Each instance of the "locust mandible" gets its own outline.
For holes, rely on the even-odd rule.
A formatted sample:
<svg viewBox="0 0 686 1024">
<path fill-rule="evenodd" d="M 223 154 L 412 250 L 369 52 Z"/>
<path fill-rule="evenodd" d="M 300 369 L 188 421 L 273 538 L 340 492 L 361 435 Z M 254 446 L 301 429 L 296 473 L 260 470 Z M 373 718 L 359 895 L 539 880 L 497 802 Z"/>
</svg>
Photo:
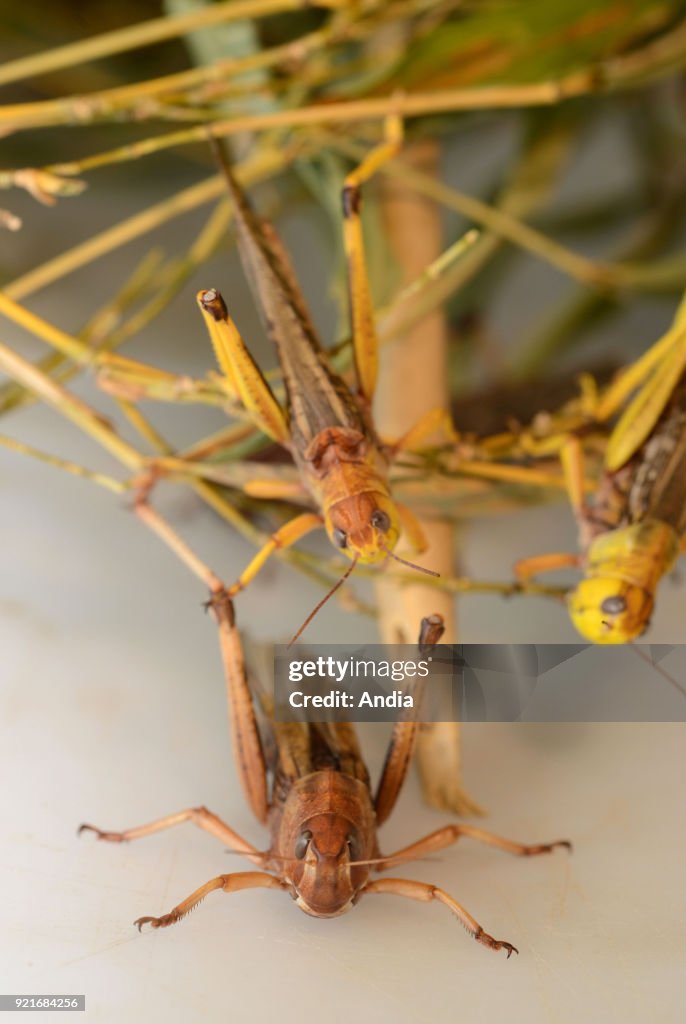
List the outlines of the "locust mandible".
<svg viewBox="0 0 686 1024">
<path fill-rule="evenodd" d="M 402 534 L 416 553 L 426 549 L 422 531 L 410 510 L 392 498 L 388 469 L 400 451 L 412 450 L 421 440 L 441 427 L 452 437 L 453 431 L 444 411 L 434 409 L 394 444 L 384 444 L 375 431 L 371 410 L 377 376 L 377 337 L 366 269 L 360 215 L 360 186 L 400 147 L 401 127 L 397 118 L 388 119 L 387 140 L 371 152 L 365 161 L 346 178 L 342 199 L 356 385 L 353 389 L 333 370 L 319 340 L 289 260 L 272 226 L 254 212 L 217 143 L 213 143 L 233 201 L 240 258 L 268 335 L 276 347 L 286 394 L 286 409 L 282 408 L 242 339 L 217 289 L 202 290 L 197 297 L 227 386 L 264 433 L 289 451 L 299 471 L 301 490 L 308 492 L 316 511 L 302 513 L 274 533 L 229 590 L 230 597 L 246 587 L 273 552 L 291 545 L 323 525 L 332 544 L 353 562 L 332 591 L 342 584 L 357 563 L 378 564 L 391 557 L 431 575 L 438 575 L 401 558 L 393 552 Z M 282 485 L 270 489 L 268 483 L 258 491 L 262 497 L 287 497 Z"/>
<path fill-rule="evenodd" d="M 476 941 L 491 949 L 518 952 L 510 942 L 493 938 L 460 903 L 435 885 L 399 878 L 371 879 L 372 870 L 381 871 L 440 850 L 465 836 L 519 856 L 540 855 L 571 844 L 565 840 L 533 845 L 519 844 L 466 824 L 448 825 L 390 855 L 380 853 L 376 829 L 387 820 L 398 798 L 411 760 L 418 725 L 412 718 L 400 718 L 395 724 L 379 784 L 374 794 L 354 729 L 351 723 L 284 723 L 275 720 L 267 697 L 258 698 L 264 720 L 261 732 L 230 599 L 226 591 L 216 592 L 212 608 L 218 623 L 229 697 L 236 764 L 246 797 L 257 819 L 270 828 L 271 846 L 262 853 L 205 807 L 190 808 L 148 824 L 120 832 L 104 831 L 85 823 L 78 831 L 93 831 L 99 839 L 114 842 L 133 841 L 189 820 L 264 870 L 217 875 L 161 917 L 143 916 L 134 923 L 162 929 L 178 922 L 211 892 L 233 893 L 250 888 L 272 888 L 289 894 L 303 912 L 315 917 L 332 918 L 349 910 L 363 896 L 375 894 L 396 895 L 423 902 L 437 901 L 447 907 Z M 422 620 L 419 649 L 424 653 L 438 642 L 443 631 L 442 619 L 435 615 Z M 417 679 L 415 692 L 419 703 L 422 682 Z"/>
</svg>

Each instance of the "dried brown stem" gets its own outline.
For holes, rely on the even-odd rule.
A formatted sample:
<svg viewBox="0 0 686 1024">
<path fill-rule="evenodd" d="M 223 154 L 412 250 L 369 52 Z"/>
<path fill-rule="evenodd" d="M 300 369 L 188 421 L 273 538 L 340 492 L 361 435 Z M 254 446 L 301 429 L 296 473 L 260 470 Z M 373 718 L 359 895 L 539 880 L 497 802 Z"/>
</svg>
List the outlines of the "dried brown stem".
<svg viewBox="0 0 686 1024">
<path fill-rule="evenodd" d="M 426 412 L 437 407 L 448 408 L 447 373 L 447 331 L 444 316 L 439 310 L 434 312 L 405 334 L 383 349 L 376 410 L 379 428 L 384 436 L 400 437 Z M 382 202 L 389 243 L 406 280 L 413 280 L 442 251 L 441 220 L 436 204 L 407 187 L 404 182 L 392 178 L 383 180 Z M 462 789 L 460 774 L 459 727 L 457 723 L 433 723 L 422 728 L 417 750 L 425 799 L 434 806 L 461 814 L 476 814 L 480 810 Z M 437 613 L 442 616 L 446 625 L 445 642 L 454 642 L 456 638 L 456 612 L 454 596 L 428 587 L 423 581 L 402 588 L 381 576 L 376 585 L 382 637 L 385 642 L 411 642 L 411 636 L 424 616 Z M 421 563 L 445 576 L 452 576 L 456 554 L 454 525 L 436 518 L 420 520 L 429 546 Z M 428 140 L 407 149 L 406 160 L 432 174 L 436 172 L 439 150 L 436 141 Z"/>
</svg>

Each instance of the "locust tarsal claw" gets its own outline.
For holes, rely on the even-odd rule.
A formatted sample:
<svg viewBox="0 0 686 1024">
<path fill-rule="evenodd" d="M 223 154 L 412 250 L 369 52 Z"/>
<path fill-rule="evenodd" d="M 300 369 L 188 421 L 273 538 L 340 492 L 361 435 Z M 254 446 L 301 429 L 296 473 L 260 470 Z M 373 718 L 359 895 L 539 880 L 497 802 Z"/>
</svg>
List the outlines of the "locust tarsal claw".
<svg viewBox="0 0 686 1024">
<path fill-rule="evenodd" d="M 162 927 L 166 927 L 176 922 L 177 918 L 170 913 L 159 918 L 157 918 L 150 916 L 143 916 L 135 920 L 133 923 L 137 928 L 139 932 L 142 932 L 143 925 L 149 924 L 152 929 L 157 929 Z"/>
<path fill-rule="evenodd" d="M 216 613 L 220 611 L 225 612 L 224 616 L 232 626 L 236 618 L 235 617 L 232 599 L 227 589 L 223 588 L 219 590 L 212 591 L 208 599 L 203 602 L 203 607 L 206 613 L 211 610 Z"/>
<path fill-rule="evenodd" d="M 497 940 L 482 931 L 474 937 L 482 944 L 495 951 L 503 949 L 507 951 L 507 958 L 509 959 L 513 953 L 519 955 L 519 951 L 515 946 L 508 942 L 501 940 Z"/>
<path fill-rule="evenodd" d="M 103 831 L 96 827 L 85 823 L 80 825 L 77 831 L 77 835 L 80 835 L 86 831 L 94 833 L 97 840 L 102 840 L 112 842 L 122 842 L 126 841 L 126 837 L 123 833 Z"/>
<path fill-rule="evenodd" d="M 571 842 L 567 840 L 560 840 L 545 844 L 531 845 L 526 848 L 524 855 L 529 856 L 553 852 L 557 848 L 565 848 L 569 853 L 573 852 L 573 846 Z"/>
</svg>

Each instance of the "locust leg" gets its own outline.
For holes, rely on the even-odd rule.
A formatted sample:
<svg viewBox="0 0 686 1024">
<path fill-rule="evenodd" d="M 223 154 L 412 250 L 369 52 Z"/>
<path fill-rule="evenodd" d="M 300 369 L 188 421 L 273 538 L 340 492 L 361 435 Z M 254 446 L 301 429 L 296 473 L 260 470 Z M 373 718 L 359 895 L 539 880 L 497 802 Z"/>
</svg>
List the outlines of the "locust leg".
<svg viewBox="0 0 686 1024">
<path fill-rule="evenodd" d="M 571 850 L 571 843 L 565 839 L 543 844 L 522 844 L 493 834 L 480 828 L 468 825 L 455 824 L 443 827 L 404 848 L 388 856 L 375 870 L 384 870 L 404 862 L 418 859 L 454 844 L 463 836 L 515 855 L 526 857 L 549 853 L 559 846 Z"/>
<path fill-rule="evenodd" d="M 378 371 L 378 341 L 366 265 L 361 217 L 361 203 L 360 188 L 381 166 L 398 152 L 402 139 L 402 124 L 399 118 L 392 116 L 387 119 L 385 126 L 386 140 L 370 152 L 364 161 L 346 177 L 342 195 L 344 244 L 348 269 L 348 280 L 351 316 L 351 324 L 357 380 L 360 393 L 370 404 L 374 394 Z"/>
<path fill-rule="evenodd" d="M 567 490 L 567 483 L 563 476 L 533 467 L 512 465 L 461 457 L 453 467 L 463 475 L 528 486 Z"/>
<path fill-rule="evenodd" d="M 581 443 L 577 437 L 570 435 L 564 439 L 560 451 L 560 456 L 566 488 L 573 511 L 578 522 L 583 521 L 587 511 L 585 496 L 585 484 L 583 454 Z"/>
<path fill-rule="evenodd" d="M 421 525 L 412 511 L 405 505 L 396 501 L 396 507 L 401 521 L 403 538 L 407 541 L 412 551 L 418 554 L 423 553 L 427 548 L 427 541 Z"/>
<path fill-rule="evenodd" d="M 565 487 L 580 530 L 580 543 L 583 550 L 586 545 L 583 534 L 587 511 L 585 499 L 585 485 L 582 447 L 578 439 L 571 435 L 563 438 L 560 449 L 560 459 L 562 463 Z M 514 567 L 517 578 L 524 583 L 540 573 L 570 567 L 579 567 L 583 560 L 581 555 L 570 553 L 552 553 L 519 560 Z"/>
<path fill-rule="evenodd" d="M 135 508 L 139 518 L 161 538 L 177 555 L 187 567 L 207 585 L 211 592 L 210 606 L 217 622 L 222 658 L 224 667 L 233 749 L 240 781 L 250 807 L 260 823 L 266 822 L 268 811 L 267 783 L 265 759 L 253 706 L 239 635 L 235 625 L 232 602 L 222 582 L 195 554 L 159 513 L 148 504 L 144 496 L 139 495 Z"/>
<path fill-rule="evenodd" d="M 175 907 L 168 913 L 160 917 L 144 916 L 137 919 L 134 923 L 141 932 L 143 924 L 148 924 L 154 929 L 167 927 L 179 921 L 198 905 L 204 898 L 212 892 L 220 890 L 228 894 L 251 888 L 261 888 L 284 889 L 286 884 L 271 875 L 261 872 L 242 872 L 215 877 L 193 892 L 190 896 Z"/>
<path fill-rule="evenodd" d="M 487 933 L 464 907 L 443 890 L 433 885 L 399 878 L 387 878 L 370 882 L 362 891 L 360 895 L 373 894 L 384 894 L 395 895 L 423 902 L 438 901 L 448 908 L 458 919 L 469 935 L 485 946 L 496 951 L 503 949 L 507 951 L 508 958 L 519 951 L 510 943 L 503 940 L 497 940 Z"/>
<path fill-rule="evenodd" d="M 248 585 L 273 553 L 277 550 L 288 548 L 310 532 L 322 526 L 323 520 L 318 514 L 307 512 L 299 515 L 274 532 L 269 539 L 257 553 L 237 580 L 229 588 L 227 592 L 229 597 L 233 597 Z"/>
<path fill-rule="evenodd" d="M 567 431 L 542 440 L 528 440 L 521 445 L 526 453 L 539 456 L 555 456 L 560 458 L 563 470 L 562 475 L 534 467 L 503 464 L 496 461 L 482 460 L 469 454 L 463 455 L 458 449 L 455 456 L 449 463 L 450 467 L 465 475 L 523 485 L 567 490 L 576 512 L 583 504 L 585 492 L 594 490 L 594 483 L 584 478 L 582 453 L 580 443 L 574 435 Z"/>
<path fill-rule="evenodd" d="M 284 414 L 263 374 L 253 359 L 228 313 L 226 305 L 220 293 L 215 288 L 198 292 L 197 301 L 207 327 L 226 385 L 232 396 L 238 398 L 261 430 L 278 443 L 288 446 L 290 434 Z"/>
<path fill-rule="evenodd" d="M 400 718 L 395 723 L 380 779 L 374 800 L 377 827 L 389 818 L 403 785 L 411 762 L 417 737 L 418 723 L 414 718 L 407 720 Z M 423 657 L 440 641 L 445 629 L 443 617 L 437 614 L 423 618 L 421 625 L 418 646 Z M 420 702 L 424 687 L 421 680 L 418 680 L 414 690 L 415 700 L 414 715 Z"/>
<path fill-rule="evenodd" d="M 627 405 L 613 430 L 608 442 L 605 455 L 605 464 L 610 473 L 620 469 L 649 437 L 670 400 L 686 366 L 686 296 L 680 304 L 672 324 L 665 334 L 648 349 L 646 353 L 620 374 L 618 378 L 606 389 L 595 410 L 596 419 L 602 421 L 611 417 L 637 387 L 637 394 Z"/>
<path fill-rule="evenodd" d="M 686 357 L 686 346 L 684 342 L 684 328 L 686 324 L 686 301 L 682 301 L 673 323 L 664 335 L 656 342 L 637 360 L 621 372 L 605 390 L 595 407 L 595 418 L 599 421 L 606 421 L 619 409 L 629 395 L 635 390 L 662 364 L 674 366 L 677 377 L 681 375 Z"/>
<path fill-rule="evenodd" d="M 435 408 L 425 413 L 409 430 L 390 446 L 393 457 L 397 456 L 400 452 L 415 452 L 425 440 L 435 434 L 442 433 L 447 441 L 454 443 L 459 443 L 459 436 L 456 432 L 447 409 Z"/>
<path fill-rule="evenodd" d="M 147 824 L 118 832 L 102 830 L 90 824 L 82 824 L 78 829 L 79 834 L 86 831 L 93 832 L 99 840 L 111 842 L 126 842 L 145 837 L 189 821 L 217 838 L 232 850 L 245 855 L 256 863 L 261 863 L 264 859 L 262 854 L 251 844 L 241 837 L 216 815 L 204 807 L 198 807 L 184 810 L 167 816 Z"/>
<path fill-rule="evenodd" d="M 582 558 L 579 554 L 569 553 L 550 553 L 543 555 L 535 556 L 517 561 L 514 566 L 515 575 L 520 582 L 525 583 L 541 573 L 560 569 L 581 566 Z"/>
<path fill-rule="evenodd" d="M 289 500 L 302 501 L 303 496 L 308 493 L 300 482 L 292 481 L 255 478 L 246 482 L 242 489 L 245 494 L 252 497 L 269 500 Z"/>
</svg>

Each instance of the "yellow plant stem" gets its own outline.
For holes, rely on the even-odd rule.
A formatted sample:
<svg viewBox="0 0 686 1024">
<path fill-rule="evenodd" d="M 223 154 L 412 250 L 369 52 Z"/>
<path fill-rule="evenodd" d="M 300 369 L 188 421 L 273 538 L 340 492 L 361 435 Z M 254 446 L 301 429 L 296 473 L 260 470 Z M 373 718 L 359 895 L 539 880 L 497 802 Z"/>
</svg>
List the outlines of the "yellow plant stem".
<svg viewBox="0 0 686 1024">
<path fill-rule="evenodd" d="M 167 40 L 177 38 L 199 29 L 249 18 L 263 18 L 273 14 L 315 7 L 335 10 L 346 5 L 349 0 L 226 0 L 185 14 L 167 15 L 115 30 L 49 50 L 45 52 L 7 62 L 0 71 L 0 85 L 21 80 L 123 52 L 127 52 Z"/>
<path fill-rule="evenodd" d="M 0 341 L 0 369 L 32 391 L 42 400 L 59 411 L 100 444 L 131 470 L 138 470 L 143 466 L 144 458 L 130 445 L 116 434 L 111 425 L 83 401 L 70 393 Z"/>
<path fill-rule="evenodd" d="M 80 465 L 51 454 L 46 453 L 32 446 L 5 435 L 0 435 L 0 445 L 48 464 L 74 475 L 87 479 L 115 493 L 124 493 L 128 489 L 126 483 L 104 474 L 89 470 Z"/>
</svg>

